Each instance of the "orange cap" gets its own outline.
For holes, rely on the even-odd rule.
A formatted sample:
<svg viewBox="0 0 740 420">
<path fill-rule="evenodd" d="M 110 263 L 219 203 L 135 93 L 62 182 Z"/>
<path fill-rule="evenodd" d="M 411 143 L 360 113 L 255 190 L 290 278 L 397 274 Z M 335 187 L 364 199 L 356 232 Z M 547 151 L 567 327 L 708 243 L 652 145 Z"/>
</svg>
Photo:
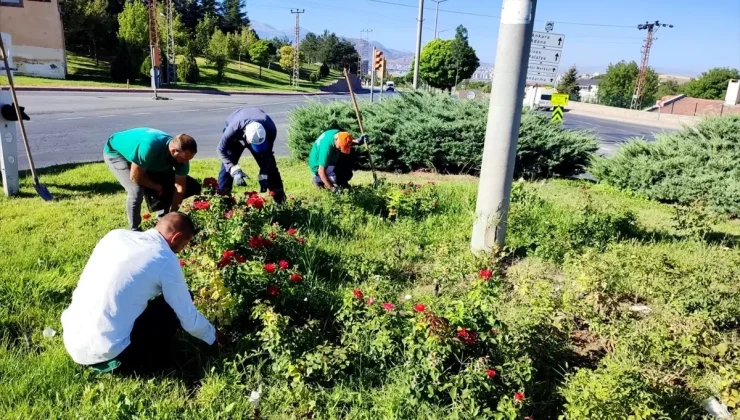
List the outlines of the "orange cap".
<svg viewBox="0 0 740 420">
<path fill-rule="evenodd" d="M 339 132 L 336 137 L 337 139 L 338 147 L 341 153 L 346 154 L 350 154 L 352 145 L 354 139 L 350 133 L 346 132 Z"/>
</svg>

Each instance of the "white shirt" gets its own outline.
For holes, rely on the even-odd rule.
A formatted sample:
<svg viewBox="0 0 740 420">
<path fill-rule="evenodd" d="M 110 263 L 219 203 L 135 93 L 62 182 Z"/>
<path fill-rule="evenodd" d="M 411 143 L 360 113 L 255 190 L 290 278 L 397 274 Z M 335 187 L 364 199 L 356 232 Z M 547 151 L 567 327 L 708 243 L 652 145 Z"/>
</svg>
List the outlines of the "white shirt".
<svg viewBox="0 0 740 420">
<path fill-rule="evenodd" d="M 177 257 L 159 232 L 153 229 L 145 232 L 118 230 L 111 231 L 97 244 L 81 276 L 72 298 L 72 303 L 62 314 L 63 339 L 66 349 L 76 363 L 90 365 L 110 360 L 118 356 L 130 343 L 130 335 L 135 321 L 147 307 L 148 301 L 161 293 L 177 316 L 184 330 L 209 344 L 215 342 L 215 329 L 203 315 L 194 306 Z"/>
</svg>

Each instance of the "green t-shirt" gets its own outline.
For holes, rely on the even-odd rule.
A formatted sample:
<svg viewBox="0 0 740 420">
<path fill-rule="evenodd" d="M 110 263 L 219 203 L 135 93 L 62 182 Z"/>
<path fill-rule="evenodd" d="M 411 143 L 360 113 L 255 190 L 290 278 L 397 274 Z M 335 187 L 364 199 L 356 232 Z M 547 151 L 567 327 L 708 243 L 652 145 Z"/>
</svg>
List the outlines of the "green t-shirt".
<svg viewBox="0 0 740 420">
<path fill-rule="evenodd" d="M 339 157 L 340 152 L 336 147 L 334 143 L 334 137 L 341 131 L 334 129 L 323 132 L 314 143 L 311 150 L 309 158 L 309 165 L 312 172 L 317 176 L 319 167 L 322 166 L 325 168 L 335 165 Z"/>
<path fill-rule="evenodd" d="M 104 153 L 112 157 L 121 157 L 139 166 L 148 171 L 157 172 L 169 172 L 173 170 L 177 176 L 186 176 L 189 172 L 189 163 L 179 164 L 172 159 L 167 146 L 173 137 L 159 130 L 148 128 L 135 128 L 113 134 L 109 139 L 104 148 Z"/>
</svg>

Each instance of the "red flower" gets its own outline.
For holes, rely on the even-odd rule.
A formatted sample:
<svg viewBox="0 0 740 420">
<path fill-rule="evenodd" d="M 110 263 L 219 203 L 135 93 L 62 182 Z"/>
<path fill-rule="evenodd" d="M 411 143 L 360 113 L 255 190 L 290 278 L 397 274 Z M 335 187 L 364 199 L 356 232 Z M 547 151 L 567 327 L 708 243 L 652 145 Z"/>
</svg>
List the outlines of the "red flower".
<svg viewBox="0 0 740 420">
<path fill-rule="evenodd" d="M 383 309 L 387 311 L 391 311 L 396 308 L 395 307 L 394 304 L 390 303 L 391 302 L 387 302 L 382 305 Z"/>
<path fill-rule="evenodd" d="M 270 197 L 274 197 L 276 193 L 274 191 L 270 190 L 269 193 Z"/>
<path fill-rule="evenodd" d="M 360 300 L 363 300 L 364 296 L 362 291 L 358 289 L 353 289 L 353 293 L 356 298 Z"/>
<path fill-rule="evenodd" d="M 481 269 L 479 273 L 479 278 L 486 280 L 488 280 L 492 277 L 493 273 L 492 270 L 488 269 Z"/>
<path fill-rule="evenodd" d="M 487 369 L 486 373 L 489 379 L 493 379 L 497 374 L 497 372 L 493 369 Z"/>
<path fill-rule="evenodd" d="M 210 202 L 203 200 L 197 200 L 199 201 L 194 201 L 193 206 L 194 210 L 208 210 L 210 207 Z"/>
<path fill-rule="evenodd" d="M 147 213 L 142 216 L 143 220 L 147 220 L 151 218 L 151 214 Z"/>
<path fill-rule="evenodd" d="M 289 228 L 291 229 L 288 229 L 287 233 L 292 236 L 296 235 L 297 231 L 297 230 L 293 228 Z"/>
<path fill-rule="evenodd" d="M 289 262 L 286 260 L 280 260 L 278 264 L 281 270 L 287 270 L 290 266 Z"/>
<path fill-rule="evenodd" d="M 477 334 L 473 331 L 471 331 L 465 328 L 461 328 L 457 333 L 458 338 L 465 344 L 467 345 L 471 345 L 476 343 L 477 339 Z"/>
<path fill-rule="evenodd" d="M 254 195 L 249 197 L 246 204 L 259 210 L 263 208 L 265 203 L 264 199 L 258 195 Z"/>
<path fill-rule="evenodd" d="M 421 303 L 418 303 L 413 306 L 414 311 L 419 312 L 423 312 L 426 310 L 426 306 L 425 305 Z"/>
<path fill-rule="evenodd" d="M 514 400 L 518 402 L 522 402 L 525 398 L 525 397 L 524 393 L 520 392 L 516 392 L 514 395 Z"/>
<path fill-rule="evenodd" d="M 271 274 L 275 272 L 276 271 L 276 267 L 275 264 L 271 263 L 268 263 L 264 265 L 264 269 L 266 272 Z"/>
<path fill-rule="evenodd" d="M 241 263 L 245 263 L 247 259 L 245 256 L 239 255 L 238 254 L 234 257 L 237 262 Z"/>
<path fill-rule="evenodd" d="M 367 305 L 371 305 L 375 302 L 375 298 L 371 297 L 366 300 Z"/>
<path fill-rule="evenodd" d="M 227 219 L 231 219 L 229 218 L 233 217 L 233 211 L 231 210 L 228 211 L 224 213 L 224 218 Z"/>
<path fill-rule="evenodd" d="M 255 237 L 250 237 L 249 242 L 249 246 L 252 248 L 260 248 L 264 246 L 263 238 L 260 236 L 253 236 Z"/>
<path fill-rule="evenodd" d="M 303 279 L 301 275 L 297 273 L 293 273 L 290 277 L 290 281 L 293 283 L 300 283 L 302 280 Z"/>
<path fill-rule="evenodd" d="M 272 245 L 272 241 L 266 238 L 263 238 L 262 243 L 264 247 L 268 247 Z"/>
<path fill-rule="evenodd" d="M 186 264 L 187 263 L 183 260 L 180 260 L 179 263 L 180 267 L 184 267 Z"/>
<path fill-rule="evenodd" d="M 300 237 L 296 239 L 298 243 L 303 244 L 301 245 L 305 244 L 306 241 L 305 238 Z"/>
<path fill-rule="evenodd" d="M 212 177 L 208 177 L 210 178 L 205 178 L 203 181 L 203 185 L 214 189 L 218 189 L 218 183 L 216 179 Z"/>
<path fill-rule="evenodd" d="M 271 239 L 275 239 L 277 238 L 277 234 L 273 232 L 269 234 L 269 236 Z"/>
<path fill-rule="evenodd" d="M 226 250 L 228 251 L 224 251 L 222 257 L 225 259 L 229 259 L 235 256 L 236 252 L 233 250 Z"/>
<path fill-rule="evenodd" d="M 267 287 L 266 291 L 269 296 L 273 296 L 273 297 L 278 295 L 280 290 L 278 286 L 274 285 L 271 285 Z"/>
<path fill-rule="evenodd" d="M 255 191 L 248 191 L 244 193 L 245 196 L 250 197 L 254 196 L 258 196 L 258 193 Z"/>
</svg>

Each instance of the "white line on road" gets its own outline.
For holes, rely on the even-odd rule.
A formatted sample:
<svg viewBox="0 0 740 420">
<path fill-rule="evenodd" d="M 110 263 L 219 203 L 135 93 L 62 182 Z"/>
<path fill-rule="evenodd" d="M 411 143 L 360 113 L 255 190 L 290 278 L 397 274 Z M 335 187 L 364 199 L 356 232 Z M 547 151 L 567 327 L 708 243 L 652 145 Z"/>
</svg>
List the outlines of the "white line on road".
<svg viewBox="0 0 740 420">
<path fill-rule="evenodd" d="M 141 113 L 135 113 L 130 115 L 149 115 L 153 113 L 149 112 L 143 112 Z"/>
<path fill-rule="evenodd" d="M 84 117 L 67 117 L 69 118 L 64 118 L 58 119 L 58 121 L 67 120 L 73 120 L 80 119 L 84 119 Z"/>
<path fill-rule="evenodd" d="M 98 116 L 98 118 L 103 118 L 114 117 L 117 115 L 101 115 L 103 116 Z"/>
</svg>

